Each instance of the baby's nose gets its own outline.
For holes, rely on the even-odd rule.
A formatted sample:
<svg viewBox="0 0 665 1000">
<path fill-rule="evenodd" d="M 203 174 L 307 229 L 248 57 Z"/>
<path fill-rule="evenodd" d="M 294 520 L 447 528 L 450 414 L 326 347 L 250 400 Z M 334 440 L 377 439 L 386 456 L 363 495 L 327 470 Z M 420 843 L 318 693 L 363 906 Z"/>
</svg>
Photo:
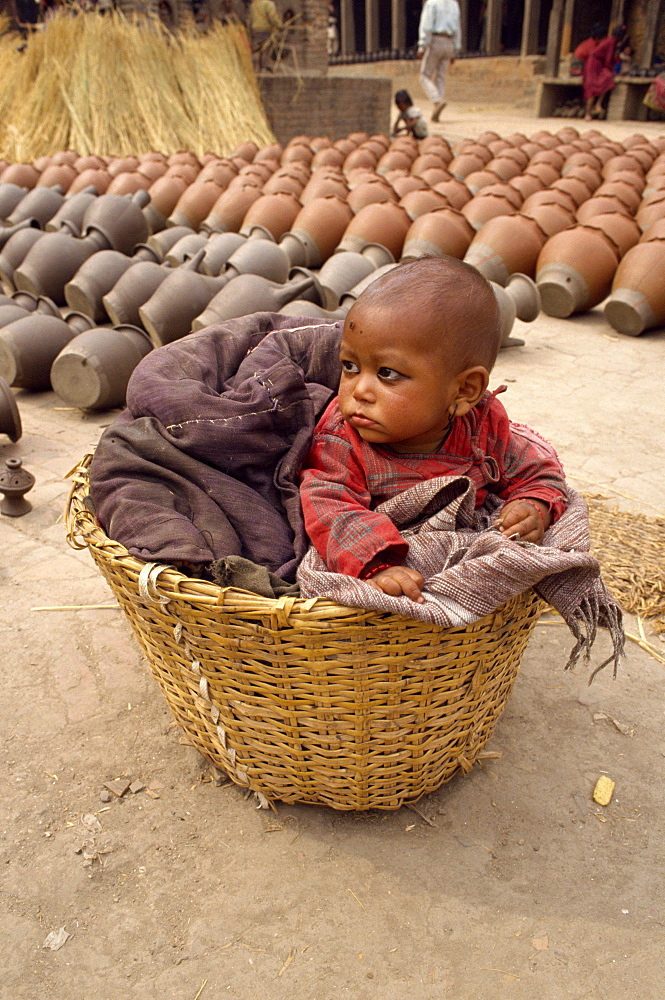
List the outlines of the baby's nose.
<svg viewBox="0 0 665 1000">
<path fill-rule="evenodd" d="M 354 381 L 353 391 L 356 398 L 368 398 L 374 396 L 374 381 L 371 375 L 360 373 Z"/>
</svg>

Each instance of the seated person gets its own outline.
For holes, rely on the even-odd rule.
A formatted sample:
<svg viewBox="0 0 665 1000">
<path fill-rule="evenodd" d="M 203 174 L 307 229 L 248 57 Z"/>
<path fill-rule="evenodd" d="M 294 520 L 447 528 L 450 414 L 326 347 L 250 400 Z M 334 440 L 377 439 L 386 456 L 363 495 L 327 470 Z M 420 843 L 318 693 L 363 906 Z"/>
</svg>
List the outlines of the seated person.
<svg viewBox="0 0 665 1000">
<path fill-rule="evenodd" d="M 548 445 L 539 446 L 512 426 L 496 392 L 487 392 L 488 380 L 500 346 L 499 309 L 491 286 L 475 268 L 455 258 L 421 258 L 401 264 L 368 286 L 351 308 L 345 320 L 340 350 L 342 371 L 337 396 L 328 406 L 315 429 L 313 443 L 301 475 L 300 493 L 307 534 L 330 571 L 357 577 L 392 597 L 404 595 L 422 604 L 423 576 L 404 564 L 409 545 L 388 517 L 374 508 L 422 480 L 440 476 L 468 476 L 476 487 L 476 508 L 482 506 L 490 492 L 505 502 L 495 526 L 507 537 L 540 544 L 546 529 L 566 508 L 567 491 L 561 468 Z"/>
<path fill-rule="evenodd" d="M 413 105 L 413 101 L 406 90 L 399 90 L 395 96 L 395 103 L 400 112 L 393 126 L 392 135 L 403 133 L 411 134 L 418 139 L 426 138 L 428 134 L 427 124 L 421 110 Z"/>
</svg>

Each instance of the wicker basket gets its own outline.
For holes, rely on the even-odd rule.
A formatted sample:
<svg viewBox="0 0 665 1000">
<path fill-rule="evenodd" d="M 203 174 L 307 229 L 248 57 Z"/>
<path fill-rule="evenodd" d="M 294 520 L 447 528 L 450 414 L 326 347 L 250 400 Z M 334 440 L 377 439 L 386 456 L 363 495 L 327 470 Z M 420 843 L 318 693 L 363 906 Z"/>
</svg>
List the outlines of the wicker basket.
<svg viewBox="0 0 665 1000">
<path fill-rule="evenodd" d="M 403 617 L 344 607 L 327 600 L 273 599 L 187 577 L 170 567 L 138 560 L 103 533 L 87 506 L 89 454 L 75 471 L 67 512 L 69 544 L 87 547 L 126 614 L 175 717 L 195 747 L 235 782 L 253 790 L 263 799 L 326 805 L 341 810 L 394 809 L 438 788 L 459 770 L 469 771 L 493 731 L 515 681 L 522 653 L 543 605 L 530 590 L 468 627 L 446 629 Z"/>
</svg>

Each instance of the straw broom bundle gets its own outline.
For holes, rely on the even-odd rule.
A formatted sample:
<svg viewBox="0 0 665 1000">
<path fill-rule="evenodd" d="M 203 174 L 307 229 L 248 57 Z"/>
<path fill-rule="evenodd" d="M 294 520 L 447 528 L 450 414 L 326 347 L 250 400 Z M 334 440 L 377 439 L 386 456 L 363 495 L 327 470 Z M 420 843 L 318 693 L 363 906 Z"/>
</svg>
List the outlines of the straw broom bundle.
<svg viewBox="0 0 665 1000">
<path fill-rule="evenodd" d="M 175 36 L 168 32 L 157 18 L 129 19 L 117 13 L 103 17 L 60 13 L 47 23 L 43 31 L 32 35 L 23 53 L 16 52 L 16 41 L 8 35 L 0 39 L 0 53 L 5 68 L 0 93 L 0 153 L 9 160 L 27 160 L 65 148 L 103 155 L 129 155 L 155 148 L 167 153 L 188 148 L 199 155 L 209 150 L 225 155 L 242 141 L 252 139 L 260 145 L 274 141 L 262 107 L 246 36 L 242 27 L 217 24 L 203 36 L 192 26 Z"/>
</svg>

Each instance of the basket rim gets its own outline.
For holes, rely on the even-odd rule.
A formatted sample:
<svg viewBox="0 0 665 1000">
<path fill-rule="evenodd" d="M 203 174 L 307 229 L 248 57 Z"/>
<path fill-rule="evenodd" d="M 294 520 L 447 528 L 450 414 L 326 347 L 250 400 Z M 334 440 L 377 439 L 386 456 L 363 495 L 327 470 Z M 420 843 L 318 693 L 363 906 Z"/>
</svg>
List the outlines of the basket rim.
<svg viewBox="0 0 665 1000">
<path fill-rule="evenodd" d="M 342 605 L 325 597 L 304 598 L 289 596 L 270 598 L 233 586 L 223 587 L 212 581 L 187 576 L 171 564 L 144 561 L 132 555 L 123 544 L 108 537 L 85 500 L 89 497 L 89 469 L 96 449 L 91 448 L 65 476 L 73 481 L 64 507 L 68 544 L 75 549 L 88 549 L 92 555 L 110 564 L 119 564 L 126 575 L 135 582 L 146 584 L 151 598 L 159 602 L 176 599 L 211 608 L 218 608 L 221 612 L 276 617 L 280 624 L 287 624 L 291 614 L 305 615 L 312 625 L 330 623 L 331 619 L 344 620 L 344 624 L 364 626 L 372 621 L 384 623 L 389 620 L 396 627 L 427 626 L 427 631 L 449 631 L 481 626 L 515 603 L 523 602 L 529 596 L 529 603 L 539 598 L 532 590 L 523 591 L 498 608 L 474 622 L 458 626 L 445 626 L 393 613 Z"/>
</svg>

